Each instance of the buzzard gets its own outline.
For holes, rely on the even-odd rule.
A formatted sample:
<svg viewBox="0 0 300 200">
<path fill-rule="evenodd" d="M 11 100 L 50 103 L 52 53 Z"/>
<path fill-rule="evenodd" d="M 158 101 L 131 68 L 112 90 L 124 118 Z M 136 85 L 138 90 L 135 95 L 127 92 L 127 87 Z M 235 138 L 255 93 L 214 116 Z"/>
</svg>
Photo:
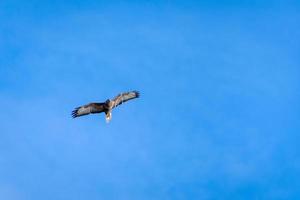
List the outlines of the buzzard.
<svg viewBox="0 0 300 200">
<path fill-rule="evenodd" d="M 113 111 L 111 110 L 125 102 L 135 98 L 138 98 L 140 95 L 138 91 L 130 91 L 132 92 L 128 92 L 122 93 L 118 95 L 114 98 L 112 99 L 108 99 L 104 102 L 100 103 L 90 103 L 86 105 L 81 106 L 76 108 L 72 111 L 72 117 L 74 118 L 90 114 L 92 114 L 104 112 L 105 114 L 106 121 L 107 123 L 111 120 L 112 116 L 111 112 Z"/>
</svg>

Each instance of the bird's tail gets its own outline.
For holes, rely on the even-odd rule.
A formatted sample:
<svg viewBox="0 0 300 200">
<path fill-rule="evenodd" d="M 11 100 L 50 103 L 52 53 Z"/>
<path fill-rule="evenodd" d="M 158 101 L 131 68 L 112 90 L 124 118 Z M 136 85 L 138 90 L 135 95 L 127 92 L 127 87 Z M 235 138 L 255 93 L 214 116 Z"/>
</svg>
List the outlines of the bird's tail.
<svg viewBox="0 0 300 200">
<path fill-rule="evenodd" d="M 105 114 L 106 122 L 109 123 L 112 117 L 112 116 L 111 112 L 106 112 Z"/>
</svg>

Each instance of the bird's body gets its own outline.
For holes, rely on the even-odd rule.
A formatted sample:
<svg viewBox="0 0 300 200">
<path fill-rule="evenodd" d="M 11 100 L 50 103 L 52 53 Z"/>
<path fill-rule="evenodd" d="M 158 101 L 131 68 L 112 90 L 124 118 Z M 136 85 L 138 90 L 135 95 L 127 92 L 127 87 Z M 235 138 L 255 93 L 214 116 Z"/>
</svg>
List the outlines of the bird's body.
<svg viewBox="0 0 300 200">
<path fill-rule="evenodd" d="M 118 95 L 114 98 L 110 100 L 111 99 L 106 100 L 105 102 L 99 103 L 91 103 L 75 108 L 76 109 L 72 111 L 72 117 L 74 118 L 90 114 L 100 113 L 104 112 L 105 114 L 106 122 L 108 122 L 111 120 L 112 116 L 111 111 L 116 107 L 129 100 L 140 97 L 139 96 L 139 92 L 135 91 L 131 91 L 133 92 L 128 92 L 122 93 Z"/>
</svg>

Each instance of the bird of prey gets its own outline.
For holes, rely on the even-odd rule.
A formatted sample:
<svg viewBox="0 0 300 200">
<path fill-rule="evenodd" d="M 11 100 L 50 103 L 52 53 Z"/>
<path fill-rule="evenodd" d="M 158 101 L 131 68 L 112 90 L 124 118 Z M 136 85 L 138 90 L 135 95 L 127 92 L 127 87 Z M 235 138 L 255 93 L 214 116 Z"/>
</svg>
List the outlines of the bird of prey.
<svg viewBox="0 0 300 200">
<path fill-rule="evenodd" d="M 106 121 L 107 123 L 111 120 L 112 116 L 111 112 L 113 111 L 111 110 L 125 102 L 135 98 L 138 98 L 140 95 L 138 91 L 132 91 L 130 92 L 125 92 L 118 95 L 112 99 L 108 99 L 104 102 L 98 103 L 90 103 L 86 105 L 81 106 L 76 108 L 72 111 L 72 117 L 74 118 L 90 114 L 92 114 L 104 112 L 105 114 Z"/>
</svg>

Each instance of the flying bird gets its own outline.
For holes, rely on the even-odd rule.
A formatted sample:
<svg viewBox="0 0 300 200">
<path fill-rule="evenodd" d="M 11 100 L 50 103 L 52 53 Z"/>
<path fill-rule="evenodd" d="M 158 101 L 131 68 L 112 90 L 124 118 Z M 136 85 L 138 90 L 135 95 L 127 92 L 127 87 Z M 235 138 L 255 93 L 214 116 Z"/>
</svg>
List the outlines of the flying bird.
<svg viewBox="0 0 300 200">
<path fill-rule="evenodd" d="M 72 117 L 74 118 L 90 114 L 102 113 L 103 111 L 105 114 L 106 121 L 107 123 L 111 120 L 112 116 L 112 109 L 113 109 L 118 106 L 125 102 L 139 97 L 140 95 L 138 91 L 132 91 L 130 92 L 125 92 L 118 95 L 112 99 L 108 99 L 104 102 L 98 103 L 90 103 L 86 105 L 81 106 L 76 108 L 72 111 Z"/>
</svg>

